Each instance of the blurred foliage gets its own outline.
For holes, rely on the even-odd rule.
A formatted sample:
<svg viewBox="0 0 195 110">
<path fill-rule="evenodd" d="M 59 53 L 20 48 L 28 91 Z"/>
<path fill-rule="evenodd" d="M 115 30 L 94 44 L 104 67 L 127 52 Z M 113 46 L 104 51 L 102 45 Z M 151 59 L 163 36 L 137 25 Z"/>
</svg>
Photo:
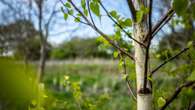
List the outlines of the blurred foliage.
<svg viewBox="0 0 195 110">
<path fill-rule="evenodd" d="M 46 86 L 50 92 L 50 97 L 54 97 L 53 98 L 51 102 L 47 101 L 49 103 L 47 106 L 47 110 L 80 110 L 78 109 L 85 110 L 109 110 L 107 109 L 116 110 L 122 110 L 135 109 L 135 103 L 130 95 L 130 97 L 129 98 L 127 88 L 124 80 L 123 80 L 119 70 L 118 71 L 117 65 L 112 65 L 114 64 L 109 65 L 89 64 L 66 64 L 64 65 L 59 65 L 47 66 L 46 71 L 46 75 L 44 79 Z M 134 73 L 132 69 L 129 73 Z"/>
<path fill-rule="evenodd" d="M 0 61 L 0 109 L 3 110 L 43 110 L 42 105 L 45 96 L 44 92 L 44 88 L 43 84 L 40 84 L 36 81 L 35 76 L 35 72 L 29 65 L 28 67 L 23 65 L 21 62 L 12 60 L 8 58 L 1 58 Z"/>
<path fill-rule="evenodd" d="M 48 65 L 46 69 L 46 75 L 44 80 L 46 87 L 50 94 L 49 96 L 50 100 L 47 100 L 47 108 L 45 109 L 52 110 L 61 110 L 65 109 L 70 110 L 76 110 L 80 109 L 85 110 L 131 110 L 136 110 L 136 104 L 133 100 L 131 96 L 129 97 L 128 90 L 125 83 L 124 78 L 123 80 L 122 70 L 120 70 L 122 64 L 120 64 L 118 69 L 116 65 L 112 65 L 114 64 L 108 65 L 96 64 L 90 63 L 92 64 L 76 64 Z M 193 67 L 195 66 L 194 60 L 190 65 L 186 64 L 178 65 L 174 63 L 169 63 L 166 67 L 162 68 L 156 76 L 155 75 L 153 80 L 154 103 L 154 107 L 157 109 L 161 107 L 165 102 L 168 97 L 172 95 L 176 88 L 186 81 L 194 80 L 194 71 Z M 192 102 L 195 101 L 195 93 L 193 88 L 184 88 L 181 93 L 173 103 L 166 110 L 183 110 L 187 108 L 190 102 L 186 99 L 190 99 Z M 129 78 L 131 82 L 132 87 L 136 87 L 134 64 L 127 59 L 127 64 L 128 68 Z M 185 55 L 181 56 L 184 57 Z"/>
<path fill-rule="evenodd" d="M 182 18 L 182 22 L 186 25 L 184 26 L 187 26 L 188 28 L 189 22 L 188 23 L 189 19 L 191 20 L 195 20 L 195 15 L 194 11 L 195 7 L 195 3 L 194 0 L 188 0 L 190 1 L 186 0 L 174 0 L 173 3 L 173 7 L 176 12 L 177 15 Z"/>
<path fill-rule="evenodd" d="M 27 60 L 31 61 L 38 60 L 39 60 L 40 56 L 40 50 L 41 46 L 40 42 L 41 42 L 39 37 L 38 36 L 34 36 L 36 37 L 26 39 L 21 43 L 16 46 L 13 54 L 15 55 L 13 56 L 17 59 L 21 59 L 26 61 Z M 49 58 L 49 54 L 51 50 L 51 46 L 52 47 L 49 43 L 47 43 L 46 48 L 46 57 Z"/>
<path fill-rule="evenodd" d="M 38 60 L 40 56 L 40 39 L 39 41 L 38 37 L 34 38 L 26 39 L 24 42 L 17 45 L 15 50 L 14 51 L 14 55 L 16 59 L 33 60 Z"/>
<path fill-rule="evenodd" d="M 59 59 L 76 58 L 76 57 L 85 58 L 98 57 L 109 58 L 110 56 L 108 52 L 107 51 L 107 50 L 102 49 L 99 47 L 98 47 L 100 43 L 95 40 L 97 39 L 93 38 L 85 38 L 85 39 L 74 37 L 76 38 L 71 39 L 70 41 L 66 41 L 57 47 L 52 49 L 50 56 L 53 59 Z"/>
<path fill-rule="evenodd" d="M 168 58 L 175 54 L 177 51 L 182 49 L 188 46 L 188 43 L 194 41 L 195 39 L 195 31 L 194 22 L 195 18 L 194 13 L 195 2 L 194 1 L 180 0 L 173 0 L 173 2 L 172 4 L 175 11 L 176 11 L 177 17 L 174 17 L 168 25 L 171 31 L 171 33 L 165 34 L 160 41 L 158 47 L 158 51 L 157 53 L 159 58 L 163 60 Z M 166 4 L 165 7 L 170 7 L 169 5 L 170 3 L 166 1 L 164 1 L 162 2 Z M 183 58 L 186 59 L 186 58 L 187 57 Z"/>
<path fill-rule="evenodd" d="M 4 53 L 5 53 L 11 50 L 14 50 L 17 45 L 21 43 L 27 39 L 31 38 L 37 35 L 38 33 L 36 29 L 34 27 L 31 21 L 25 20 L 16 20 L 16 21 L 9 23 L 5 25 L 0 24 L 0 47 L 2 51 L 1 50 L 1 54 Z"/>
<path fill-rule="evenodd" d="M 195 42 L 195 34 L 194 32 L 195 28 L 193 24 L 193 21 L 189 19 L 188 22 L 188 28 L 182 28 L 178 30 L 174 25 L 178 25 L 179 21 L 177 21 L 178 19 L 171 21 L 173 22 L 171 26 L 170 26 L 172 30 L 173 31 L 169 34 L 163 36 L 159 43 L 157 53 L 156 53 L 159 59 L 164 60 L 171 57 L 172 56 L 180 50 L 184 48 L 189 47 L 189 45 L 191 45 L 194 40 Z M 185 60 L 189 58 L 187 57 L 183 57 Z M 193 53 L 192 48 L 191 50 L 191 56 Z M 189 51 L 188 55 L 190 53 Z"/>
<path fill-rule="evenodd" d="M 10 52 L 11 51 L 17 60 L 18 59 L 22 59 L 26 61 L 29 60 L 38 60 L 40 56 L 40 46 L 41 42 L 39 37 L 39 33 L 35 28 L 32 22 L 27 20 L 15 20 L 17 21 L 4 25 L 0 25 L 0 55 L 2 55 Z M 51 46 L 47 41 L 47 58 L 49 53 Z"/>
</svg>

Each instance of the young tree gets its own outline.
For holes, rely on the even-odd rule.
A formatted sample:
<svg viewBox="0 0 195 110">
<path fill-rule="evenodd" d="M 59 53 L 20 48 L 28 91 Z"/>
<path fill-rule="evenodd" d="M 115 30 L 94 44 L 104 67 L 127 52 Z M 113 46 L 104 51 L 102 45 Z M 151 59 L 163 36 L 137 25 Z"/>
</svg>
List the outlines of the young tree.
<svg viewBox="0 0 195 110">
<path fill-rule="evenodd" d="M 46 53 L 47 40 L 50 33 L 49 32 L 50 26 L 51 26 L 53 21 L 52 21 L 58 11 L 56 10 L 57 2 L 55 2 L 51 10 L 50 11 L 49 17 L 44 17 L 46 16 L 45 13 L 48 13 L 44 11 L 50 8 L 49 7 L 47 3 L 46 5 L 46 1 L 48 3 L 50 2 L 43 0 L 35 0 L 35 3 L 37 7 L 38 11 L 38 17 L 37 15 L 38 25 L 39 33 L 41 44 L 40 55 L 40 59 L 38 71 L 38 80 L 42 81 L 42 79 L 44 75 L 45 66 L 46 60 L 46 54 L 48 53 Z"/>
<path fill-rule="evenodd" d="M 135 64 L 136 76 L 136 81 L 137 89 L 136 87 L 137 98 L 136 96 L 137 104 L 137 110 L 153 110 L 153 95 L 152 82 L 151 80 L 154 73 L 155 73 L 162 67 L 180 55 L 189 50 L 191 46 L 185 48 L 175 55 L 176 56 L 171 57 L 155 68 L 151 71 L 149 63 L 151 65 L 150 56 L 150 51 L 151 42 L 162 27 L 168 23 L 173 17 L 176 14 L 183 19 L 187 19 L 186 16 L 192 15 L 192 11 L 187 11 L 189 7 L 194 6 L 194 2 L 189 0 L 173 0 L 172 6 L 166 13 L 157 23 L 153 25 L 152 19 L 153 7 L 153 0 L 126 0 L 126 2 L 129 7 L 129 11 L 131 12 L 132 18 L 121 18 L 117 11 L 113 11 L 109 12 L 103 4 L 101 0 L 80 0 L 81 9 L 73 0 L 68 0 L 65 2 L 61 1 L 64 6 L 65 7 L 61 9 L 64 13 L 64 18 L 66 19 L 70 16 L 74 17 L 76 22 L 80 22 L 89 26 L 102 36 L 109 44 L 116 48 L 119 52 L 114 54 L 115 56 L 120 55 L 122 59 L 125 55 L 126 56 L 133 60 Z M 101 11 L 100 9 L 104 10 L 105 14 L 115 23 L 115 35 L 120 37 L 118 38 L 113 38 L 106 34 L 97 26 L 93 16 L 95 15 L 99 18 L 101 18 Z M 185 83 L 178 87 L 171 97 L 167 99 L 160 109 L 163 110 L 169 106 L 182 90 L 183 88 L 187 87 L 191 87 L 194 85 L 195 81 L 191 81 Z M 119 42 L 122 38 L 120 33 L 124 33 L 130 39 L 133 41 L 134 53 L 128 48 L 124 48 Z M 133 95 L 130 84 L 126 76 L 126 80 L 130 91 Z M 130 28 L 134 29 L 131 33 Z"/>
<path fill-rule="evenodd" d="M 39 81 L 41 81 L 44 75 L 45 64 L 46 60 L 46 53 L 47 55 L 46 47 L 48 38 L 51 33 L 51 28 L 52 30 L 56 23 L 56 19 L 53 18 L 59 17 L 57 15 L 57 13 L 60 11 L 57 9 L 57 5 L 58 1 L 56 1 L 53 3 L 51 3 L 51 0 L 0 0 L 0 4 L 1 2 L 3 6 L 6 6 L 4 10 L 4 7 L 1 12 L 3 18 L 1 19 L 5 19 L 4 22 L 5 24 L 13 21 L 20 20 L 26 20 L 32 22 L 34 27 L 38 28 L 40 40 L 41 49 L 40 50 L 40 58 L 38 70 L 38 75 L 37 77 Z"/>
</svg>

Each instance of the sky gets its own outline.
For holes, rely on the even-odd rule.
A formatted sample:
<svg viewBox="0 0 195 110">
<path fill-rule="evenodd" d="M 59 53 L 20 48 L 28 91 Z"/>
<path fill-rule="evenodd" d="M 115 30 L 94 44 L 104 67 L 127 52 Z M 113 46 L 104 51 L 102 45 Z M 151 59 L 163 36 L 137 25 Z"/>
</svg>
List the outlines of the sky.
<svg viewBox="0 0 195 110">
<path fill-rule="evenodd" d="M 54 22 L 50 27 L 49 39 L 47 40 L 50 42 L 54 45 L 60 44 L 66 40 L 69 40 L 74 37 L 84 37 L 82 38 L 91 37 L 96 37 L 100 35 L 97 33 L 92 29 L 88 26 L 79 23 L 75 23 L 73 18 L 71 16 L 66 22 L 63 18 L 63 13 L 61 12 L 59 12 L 56 16 L 53 21 Z M 123 17 L 130 18 L 131 16 L 128 7 L 126 3 L 126 0 L 102 0 L 105 7 L 110 11 L 115 10 Z M 108 17 L 104 16 L 101 19 L 101 23 L 100 20 L 96 18 L 98 17 L 93 16 L 95 20 L 96 25 L 105 33 L 111 35 L 109 34 L 113 34 L 114 30 L 113 29 L 113 23 Z M 47 0 L 49 8 L 50 10 L 55 3 L 56 2 L 58 2 L 56 9 L 59 10 L 62 6 L 61 2 L 58 1 L 60 0 Z M 159 13 L 156 13 L 155 11 L 153 21 L 155 22 L 159 20 Z M 38 21 L 34 18 L 36 18 L 36 16 L 32 17 L 32 18 L 36 28 L 38 29 Z M 26 2 L 26 4 L 28 0 L 6 0 L 4 1 L 16 2 L 16 5 L 18 1 Z M 77 2 L 81 0 L 74 0 L 74 1 L 77 5 L 79 7 L 80 2 Z M 0 2 L 0 9 L 1 11 L 4 7 Z M 48 13 L 45 13 L 46 19 L 48 15 L 49 17 L 49 12 L 47 9 L 46 12 L 48 11 Z M 100 14 L 105 15 L 105 13 L 102 9 Z M 0 19 L 0 23 L 4 23 L 4 19 Z M 167 30 L 165 26 L 165 31 L 168 32 L 168 28 Z M 158 40 L 154 40 L 154 42 L 155 42 L 160 39 L 156 39 Z M 153 5 L 156 6 L 160 6 L 158 5 Z M 64 2 L 67 0 L 63 0 Z M 154 1 L 158 1 L 160 0 L 156 0 Z M 8 14 L 7 12 L 4 13 Z M 159 7 L 154 7 L 157 8 Z"/>
<path fill-rule="evenodd" d="M 64 33 L 56 35 L 55 34 L 50 36 L 48 40 L 54 44 L 58 44 L 61 43 L 65 40 L 68 40 L 72 38 L 73 37 L 85 37 L 83 38 L 90 37 L 95 37 L 100 36 L 95 31 L 88 26 L 81 24 L 75 23 L 71 17 L 66 21 L 63 22 L 66 22 L 66 25 L 59 25 L 56 27 L 57 31 L 55 29 L 55 32 L 60 31 Z M 116 10 L 121 16 L 126 18 L 130 18 L 131 16 L 126 0 L 104 0 L 102 1 L 104 5 L 109 11 Z M 96 25 L 105 33 L 108 34 L 113 34 L 114 30 L 113 29 L 113 23 L 108 17 L 104 16 L 101 18 L 101 22 L 96 18 L 98 17 L 93 16 L 95 20 Z M 153 24 L 155 24 L 159 19 L 161 15 L 155 10 L 155 12 L 153 14 Z M 169 33 L 170 30 L 169 30 L 166 25 L 163 29 L 163 32 L 168 33 Z M 157 38 L 153 40 L 153 44 L 157 44 L 157 43 L 160 39 L 160 37 L 157 37 Z M 154 5 L 154 8 L 156 9 L 160 7 L 159 5 Z M 158 4 L 159 2 L 159 0 L 154 0 L 155 3 L 153 4 Z M 105 15 L 104 11 L 102 9 L 100 14 Z M 76 5 L 81 3 L 77 1 L 79 0 L 75 0 Z M 157 35 L 157 36 L 161 36 L 163 35 L 162 32 Z M 60 4 L 59 2 L 59 7 L 62 6 L 61 2 Z M 66 30 L 68 31 L 63 31 Z M 67 0 L 63 0 L 65 1 Z"/>
<path fill-rule="evenodd" d="M 72 17 L 71 17 L 66 21 L 64 21 L 66 25 L 58 25 L 56 28 L 56 30 L 59 31 L 55 33 L 60 33 L 62 34 L 51 34 L 50 38 L 49 36 L 49 41 L 55 44 L 56 42 L 57 44 L 63 42 L 64 40 L 68 40 L 73 37 L 95 37 L 99 35 L 92 29 L 90 27 L 83 24 L 76 23 L 74 22 Z M 128 6 L 126 4 L 125 0 L 117 0 L 113 2 L 113 0 L 103 0 L 103 4 L 105 5 L 107 9 L 111 11 L 112 10 L 117 10 L 122 16 L 126 17 L 130 17 L 130 13 L 129 11 L 125 11 L 123 10 L 128 10 Z M 109 34 L 113 34 L 113 23 L 109 18 L 104 16 L 101 19 L 101 23 L 100 20 L 96 18 L 94 15 L 95 22 L 96 24 L 104 33 Z M 105 14 L 102 9 L 101 12 L 101 14 L 103 15 Z M 61 6 L 61 3 L 58 4 Z M 68 31 L 63 31 L 66 30 Z M 62 31 L 63 33 L 61 33 Z"/>
</svg>

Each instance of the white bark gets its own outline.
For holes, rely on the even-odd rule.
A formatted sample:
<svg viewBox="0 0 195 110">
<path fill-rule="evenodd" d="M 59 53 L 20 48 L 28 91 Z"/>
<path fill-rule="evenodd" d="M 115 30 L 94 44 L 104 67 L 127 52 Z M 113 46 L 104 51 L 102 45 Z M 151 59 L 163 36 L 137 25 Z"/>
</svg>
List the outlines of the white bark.
<svg viewBox="0 0 195 110">
<path fill-rule="evenodd" d="M 137 110 L 153 110 L 152 107 L 152 94 L 138 94 L 137 97 Z"/>
<path fill-rule="evenodd" d="M 137 86 L 137 90 L 140 90 L 140 88 L 143 88 L 144 82 L 144 74 L 145 58 L 145 47 L 144 47 L 139 44 L 135 42 L 134 41 L 135 53 L 135 60 L 136 70 Z M 135 24 L 134 29 L 134 37 L 137 41 L 142 42 L 143 38 L 145 33 L 144 26 L 143 26 L 139 24 Z"/>
<path fill-rule="evenodd" d="M 136 73 L 137 90 L 137 110 L 152 110 L 152 94 L 150 93 L 143 93 L 139 91 L 143 90 L 144 84 L 144 79 L 145 63 L 145 56 L 146 54 L 145 49 L 146 51 L 145 47 L 144 47 L 139 44 L 135 42 L 134 41 L 135 51 L 135 57 Z M 134 38 L 140 42 L 142 42 L 144 36 L 147 31 L 147 26 L 145 24 L 141 23 L 139 24 L 135 24 L 134 27 Z M 148 85 L 147 88 L 150 88 Z"/>
</svg>

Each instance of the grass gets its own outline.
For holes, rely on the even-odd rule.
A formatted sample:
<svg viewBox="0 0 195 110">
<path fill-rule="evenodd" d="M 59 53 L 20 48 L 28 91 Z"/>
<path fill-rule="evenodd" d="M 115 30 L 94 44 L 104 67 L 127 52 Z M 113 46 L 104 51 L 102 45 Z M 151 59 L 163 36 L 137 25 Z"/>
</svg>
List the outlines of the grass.
<svg viewBox="0 0 195 110">
<path fill-rule="evenodd" d="M 88 60 L 83 59 L 85 60 L 80 60 L 70 61 L 58 63 L 56 61 L 55 63 L 49 62 L 46 68 L 46 73 L 44 78 L 44 82 L 46 86 L 47 93 L 50 97 L 46 99 L 46 104 L 45 108 L 48 110 L 136 110 L 136 103 L 131 96 L 129 98 L 127 87 L 125 82 L 122 78 L 121 70 L 118 69 L 117 61 L 106 61 L 102 60 L 98 61 Z M 154 76 L 153 80 L 154 104 L 155 108 L 160 108 L 159 103 L 159 98 L 164 98 L 165 99 L 172 95 L 176 87 L 182 83 L 183 76 L 189 68 L 184 64 L 179 67 L 173 71 L 173 68 L 176 68 L 176 67 L 173 63 L 169 63 L 168 65 L 160 70 L 159 73 Z M 185 109 L 188 104 L 188 101 L 185 101 L 187 97 L 195 98 L 195 94 L 191 92 L 190 93 L 191 89 L 184 89 L 183 91 L 174 102 L 167 110 L 175 110 L 178 106 L 178 104 L 181 105 L 180 108 Z M 71 84 L 76 82 L 80 84 L 81 91 L 80 91 L 82 95 L 81 100 L 77 100 L 80 98 L 74 96 L 75 93 L 69 88 L 64 86 L 64 76 L 69 76 Z M 135 77 L 134 66 L 129 61 L 128 65 L 128 72 L 131 80 L 131 84 L 135 87 Z"/>
<path fill-rule="evenodd" d="M 52 63 L 48 64 L 46 68 L 46 74 L 44 80 L 44 81 L 50 97 L 51 98 L 46 100 L 48 106 L 47 109 L 52 110 L 76 110 L 80 109 L 85 110 L 129 110 L 133 108 L 135 104 L 135 103 L 132 99 L 132 97 L 129 97 L 128 92 L 125 81 L 121 78 L 121 72 L 118 68 L 116 62 L 112 62 L 106 63 L 98 62 L 79 63 L 79 62 L 71 64 L 72 63 L 61 63 L 57 65 L 56 63 L 52 64 Z M 79 103 L 81 104 L 81 107 L 79 107 L 78 101 L 74 97 L 72 91 L 64 86 L 64 75 L 69 76 L 71 82 L 79 82 L 80 84 L 81 91 L 82 95 L 82 99 Z M 56 100 L 50 102 L 49 100 Z"/>
<path fill-rule="evenodd" d="M 108 60 L 95 59 L 85 60 L 86 59 L 79 60 L 78 59 L 71 61 L 51 61 L 47 62 L 46 68 L 46 72 L 44 78 L 45 92 L 42 88 L 42 83 L 40 86 L 42 91 L 36 91 L 39 87 L 38 83 L 36 86 L 37 88 L 34 88 L 35 92 L 40 94 L 34 94 L 37 98 L 37 100 L 33 99 L 28 99 L 27 103 L 22 103 L 21 107 L 37 107 L 37 102 L 41 105 L 43 104 L 43 108 L 46 110 L 136 110 L 136 103 L 133 101 L 131 96 L 129 97 L 127 88 L 125 82 L 122 77 L 122 70 L 119 70 L 117 65 L 118 61 Z M 154 105 L 155 109 L 160 108 L 163 102 L 161 101 L 166 99 L 173 94 L 176 88 L 186 81 L 195 79 L 190 74 L 194 75 L 194 65 L 182 64 L 168 63 L 165 67 L 161 68 L 151 81 L 153 82 L 153 89 Z M 24 77 L 20 74 L 24 69 L 24 73 L 27 72 L 23 65 L 17 62 L 18 63 L 9 62 L 8 64 L 7 59 L 5 61 L 1 60 L 0 70 L 2 71 L 0 75 L 2 80 L 1 89 L 2 94 L 6 93 L 8 100 L 10 96 L 17 96 L 18 100 L 11 100 L 14 102 L 19 102 L 23 96 L 29 98 L 32 96 L 31 92 L 33 92 L 33 86 L 27 83 L 28 81 L 32 81 L 32 79 L 26 76 L 26 73 Z M 195 100 L 194 88 L 184 88 L 177 98 L 173 103 L 167 110 L 174 110 L 179 109 L 183 110 L 187 108 L 189 104 L 189 99 L 193 101 Z M 135 89 L 135 79 L 134 64 L 127 61 L 127 63 L 129 78 L 131 80 L 131 84 Z M 69 76 L 69 79 L 65 78 L 63 76 Z M 34 71 L 29 71 L 29 73 L 34 73 Z M 25 93 L 29 90 L 29 95 Z M 19 105 L 15 104 L 14 107 Z M 13 87 L 15 89 L 9 89 Z M 44 93 L 48 96 L 47 98 Z M 6 107 L 8 105 L 5 103 Z M 19 96 L 17 93 L 18 90 Z M 41 100 L 44 98 L 44 101 Z M 36 103 L 32 102 L 37 101 Z M 34 67 L 35 65 L 31 65 Z"/>
</svg>

